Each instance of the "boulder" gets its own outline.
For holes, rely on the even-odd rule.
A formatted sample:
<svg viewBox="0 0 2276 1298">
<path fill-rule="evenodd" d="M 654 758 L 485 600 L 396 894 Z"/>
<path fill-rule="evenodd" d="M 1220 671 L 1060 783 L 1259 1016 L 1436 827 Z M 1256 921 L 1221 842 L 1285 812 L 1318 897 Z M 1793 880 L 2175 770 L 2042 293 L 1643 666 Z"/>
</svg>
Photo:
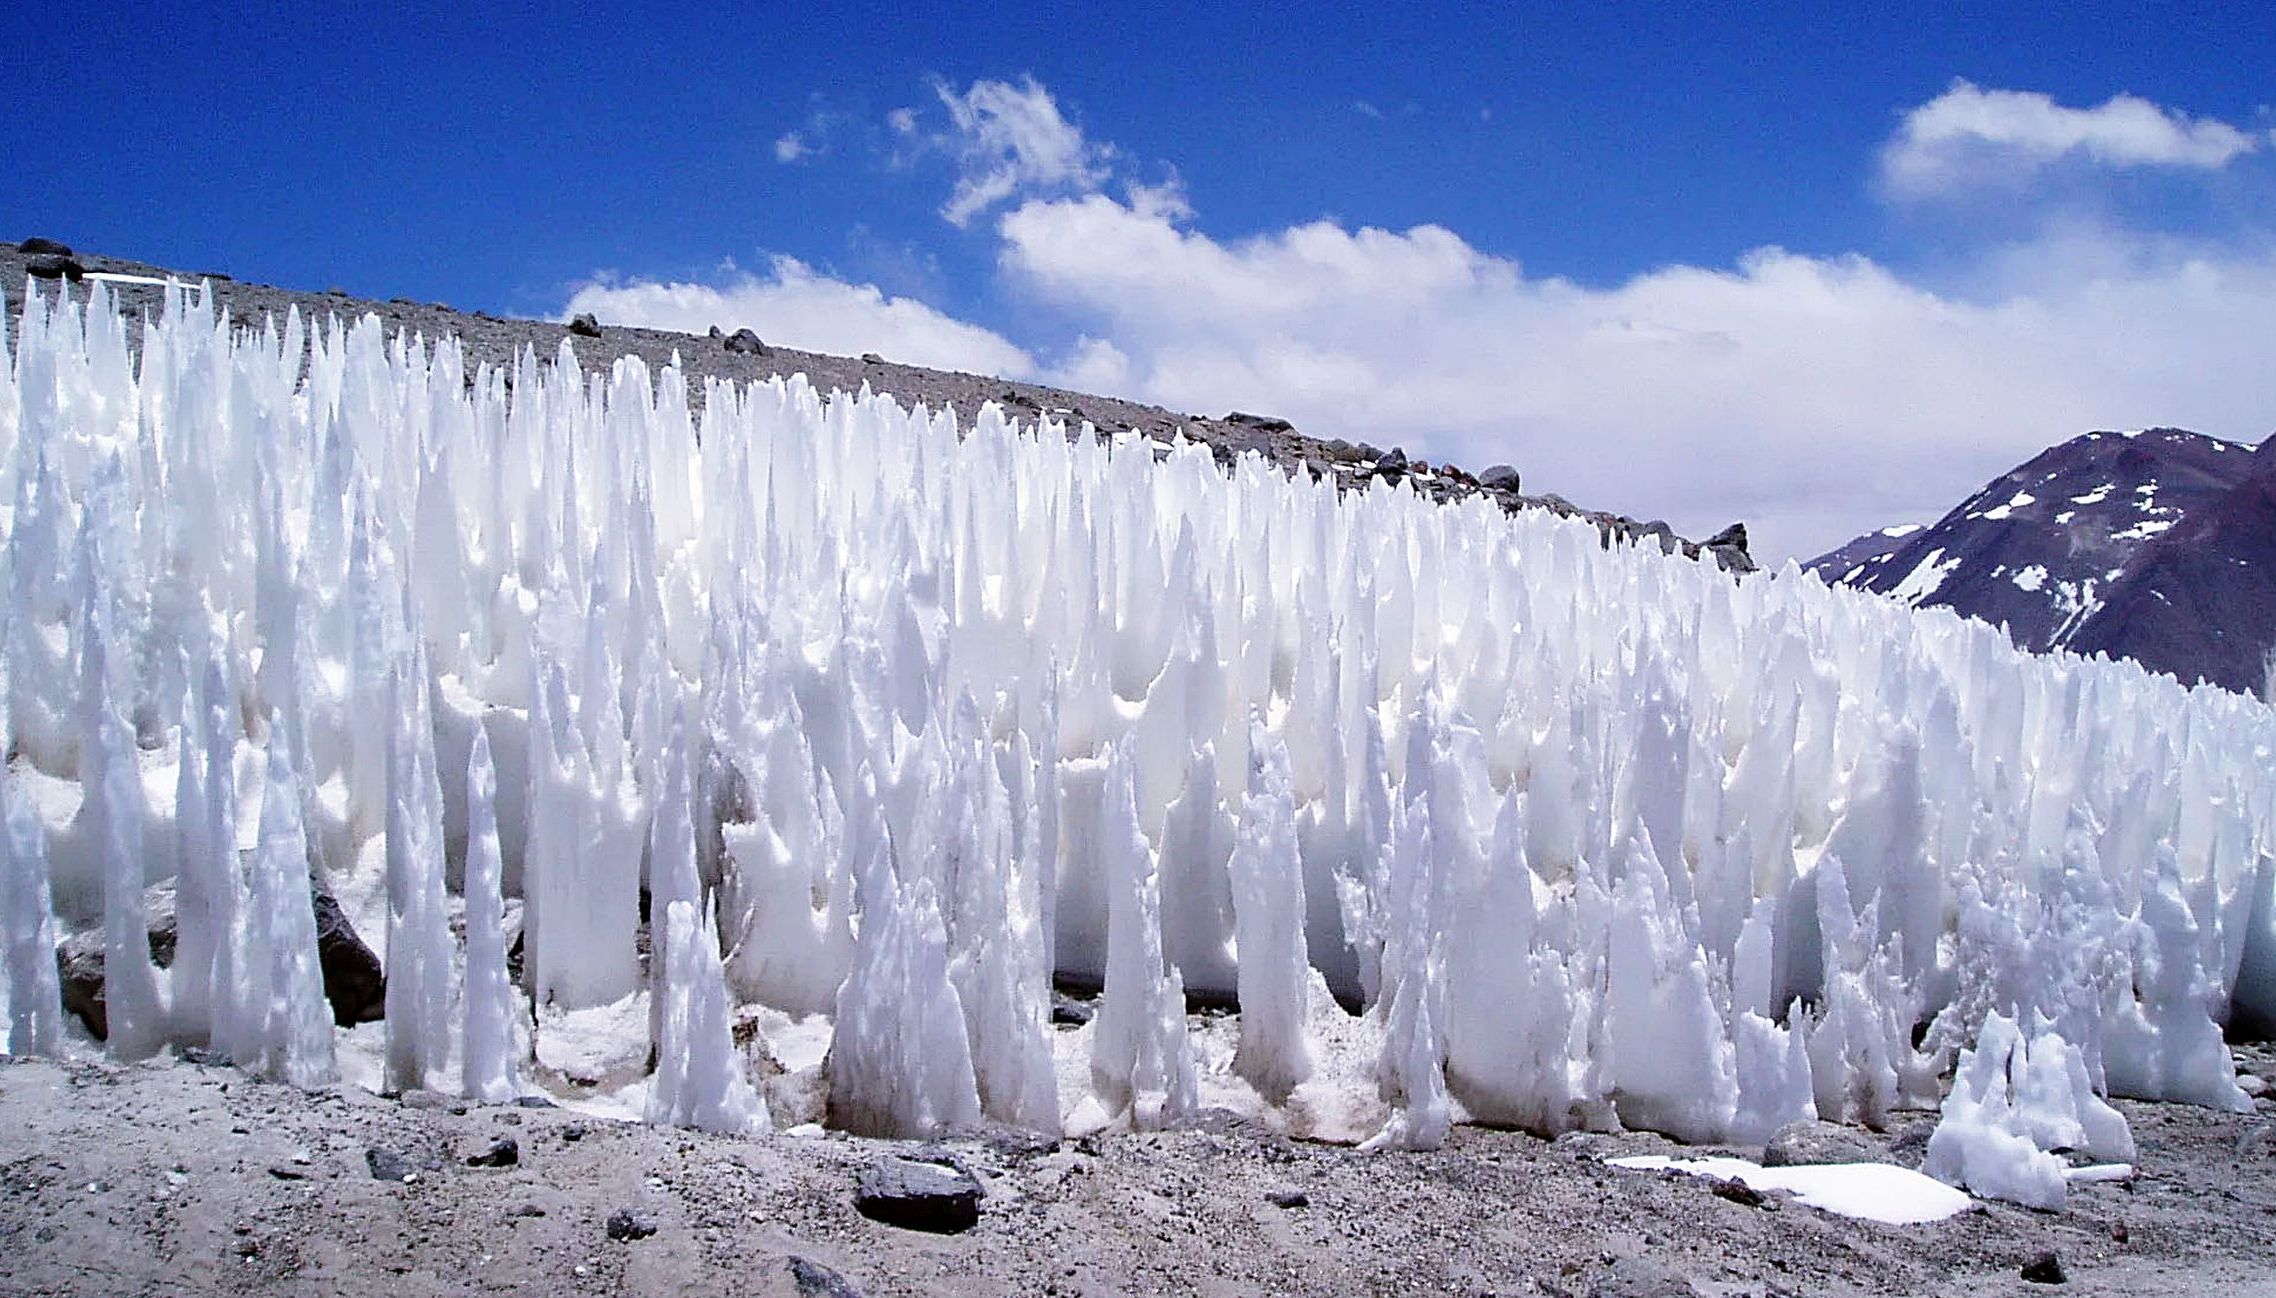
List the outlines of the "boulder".
<svg viewBox="0 0 2276 1298">
<path fill-rule="evenodd" d="M 594 315 L 590 313 L 581 313 L 574 316 L 567 326 L 569 332 L 574 335 L 597 338 L 601 336 L 601 327 Z"/>
<path fill-rule="evenodd" d="M 345 1027 L 382 1019 L 385 1006 L 385 977 L 379 958 L 361 939 L 331 893 L 318 886 L 312 893 L 318 939 L 318 953 L 327 996 L 337 1026 Z"/>
<path fill-rule="evenodd" d="M 1294 432 L 1294 425 L 1285 419 L 1234 410 L 1225 415 L 1223 422 L 1253 429 L 1263 433 Z"/>
<path fill-rule="evenodd" d="M 70 258 L 75 257 L 75 252 L 70 246 L 58 241 L 38 236 L 24 239 L 18 246 L 18 251 L 26 257 L 41 256 L 52 256 Z"/>
<path fill-rule="evenodd" d="M 883 359 L 879 354 L 872 352 L 866 352 L 861 355 L 860 360 L 865 364 L 876 365 L 884 363 Z"/>
<path fill-rule="evenodd" d="M 25 264 L 26 273 L 34 278 L 78 282 L 84 277 L 85 269 L 76 258 L 62 255 L 42 255 L 29 258 Z"/>
<path fill-rule="evenodd" d="M 2030 1283 L 2052 1285 L 2066 1284 L 2067 1276 L 2057 1254 L 2052 1250 L 2042 1250 L 2036 1254 L 2021 1268 L 2020 1277 Z"/>
<path fill-rule="evenodd" d="M 1788 1124 L 1774 1132 L 1765 1145 L 1761 1162 L 1764 1167 L 1805 1166 L 1852 1163 L 1885 1163 L 1891 1161 L 1878 1145 L 1854 1129 L 1830 1122 L 1807 1120 Z"/>
<path fill-rule="evenodd" d="M 983 1188 L 968 1171 L 940 1164 L 899 1157 L 883 1157 L 862 1171 L 854 1205 L 864 1217 L 900 1228 L 942 1234 L 962 1233 L 977 1224 Z"/>
<path fill-rule="evenodd" d="M 1484 489 L 1513 494 L 1519 492 L 1521 481 L 1520 473 L 1512 466 L 1505 464 L 1496 464 L 1489 467 L 1477 476 L 1477 483 Z"/>
<path fill-rule="evenodd" d="M 771 350 L 755 332 L 748 328 L 739 328 L 733 334 L 725 336 L 722 343 L 725 350 L 732 354 L 758 356 L 771 355 Z"/>
</svg>

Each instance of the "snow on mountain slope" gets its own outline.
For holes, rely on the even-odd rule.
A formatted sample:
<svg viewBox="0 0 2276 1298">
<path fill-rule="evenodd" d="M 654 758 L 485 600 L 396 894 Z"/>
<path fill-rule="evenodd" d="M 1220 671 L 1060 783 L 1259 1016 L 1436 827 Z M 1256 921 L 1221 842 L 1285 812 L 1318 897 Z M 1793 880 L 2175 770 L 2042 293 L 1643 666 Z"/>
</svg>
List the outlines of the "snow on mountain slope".
<svg viewBox="0 0 2276 1298">
<path fill-rule="evenodd" d="M 1945 607 L 2007 628 L 2019 646 L 2033 650 L 2064 649 L 2132 658 L 2155 670 L 2251 693 L 2262 688 L 2264 652 L 2276 639 L 2276 571 L 2260 505 L 2269 492 L 2252 484 L 2276 468 L 2276 450 L 2250 448 L 2174 428 L 2131 433 L 2092 432 L 2051 448 L 1979 490 L 1933 526 L 1894 528 L 1866 534 L 1806 565 L 1824 579 L 1886 594 L 1912 605 Z"/>
<path fill-rule="evenodd" d="M 920 1134 L 983 1118 L 1028 1127 L 1165 1124 L 1222 1104 L 1289 1132 L 1417 1148 L 1465 1118 L 1551 1130 L 1628 1123 L 1700 1140 L 1752 1139 L 1805 1115 L 1870 1122 L 1936 1095 L 1936 1076 L 1992 1012 L 2076 1047 L 2094 1086 L 2241 1104 L 2215 1020 L 2276 1017 L 2276 713 L 2236 694 L 2186 690 L 2128 664 L 2020 654 L 1988 626 L 1787 575 L 1745 582 L 1546 513 L 1291 477 L 1259 460 L 1008 423 L 1001 408 L 932 412 L 788 381 L 712 386 L 694 417 L 681 375 L 629 358 L 588 374 L 571 353 L 469 371 L 457 346 L 287 319 L 240 331 L 195 291 L 172 290 L 130 365 L 125 323 L 99 288 L 88 304 L 29 302 L 0 385 L 10 826 L 0 937 L 22 969 L 61 924 L 110 931 L 112 1054 L 199 1044 L 308 1085 L 359 1039 L 311 1031 L 313 943 L 289 883 L 304 863 L 385 917 L 388 1081 L 487 1092 L 518 1077 L 661 1119 L 744 1130 L 823 1119 L 864 1132 Z M 145 882 L 173 879 L 187 964 L 155 969 L 137 941 Z M 1054 976 L 1105 982 L 1097 1020 L 1067 1037 L 1047 1026 Z M 1189 991 L 1253 1000 L 1251 1025 L 1189 1021 Z M 38 1041 L 51 988 L 12 979 L 10 1021 Z M 519 984 L 501 982 L 499 914 L 522 942 Z"/>
</svg>

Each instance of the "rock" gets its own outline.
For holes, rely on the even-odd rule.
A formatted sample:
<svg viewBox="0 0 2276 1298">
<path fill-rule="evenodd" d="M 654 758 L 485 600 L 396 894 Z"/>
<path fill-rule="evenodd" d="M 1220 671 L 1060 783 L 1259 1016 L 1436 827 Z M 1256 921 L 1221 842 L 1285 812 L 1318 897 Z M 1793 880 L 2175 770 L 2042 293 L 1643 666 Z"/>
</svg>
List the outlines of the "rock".
<svg viewBox="0 0 2276 1298">
<path fill-rule="evenodd" d="M 1477 476 L 1477 483 L 1484 489 L 1515 494 L 1520 491 L 1521 478 L 1519 472 L 1513 467 L 1506 464 L 1496 464 L 1489 467 Z"/>
<path fill-rule="evenodd" d="M 327 997 L 336 1026 L 347 1027 L 382 1019 L 385 1005 L 385 977 L 379 958 L 360 938 L 331 893 L 318 888 L 312 894 L 318 939 L 318 953 Z"/>
<path fill-rule="evenodd" d="M 564 1126 L 560 1129 L 560 1134 L 563 1140 L 569 1142 L 581 1141 L 588 1134 L 588 1130 L 583 1123 L 572 1123 Z"/>
<path fill-rule="evenodd" d="M 546 1096 L 533 1094 L 517 1096 L 513 1103 L 518 1107 L 528 1109 L 545 1109 L 558 1107 L 556 1103 Z"/>
<path fill-rule="evenodd" d="M 802 1257 L 794 1255 L 787 1258 L 787 1264 L 798 1294 L 803 1298 L 862 1298 L 860 1291 L 832 1268 Z"/>
<path fill-rule="evenodd" d="M 724 332 L 720 326 L 715 324 L 709 327 L 708 333 L 708 337 L 713 340 L 721 340 L 725 337 Z"/>
<path fill-rule="evenodd" d="M 418 1169 L 412 1162 L 397 1152 L 375 1146 L 366 1149 L 365 1158 L 372 1177 L 381 1181 L 405 1183 L 415 1180 Z"/>
<path fill-rule="evenodd" d="M 764 356 L 771 355 L 771 350 L 754 331 L 748 328 L 740 328 L 732 334 L 725 337 L 722 343 L 725 350 L 731 353 L 741 355 Z"/>
<path fill-rule="evenodd" d="M 39 256 L 52 256 L 70 258 L 75 256 L 75 252 L 70 246 L 58 241 L 38 236 L 33 236 L 22 241 L 18 246 L 18 251 L 26 257 Z"/>
<path fill-rule="evenodd" d="M 1747 1207 L 1762 1207 L 1766 1201 L 1762 1193 L 1742 1181 L 1734 1179 L 1710 1178 L 1710 1191 L 1718 1197 Z"/>
<path fill-rule="evenodd" d="M 1308 1207 L 1310 1203 L 1308 1194 L 1301 1190 L 1292 1188 L 1280 1188 L 1268 1192 L 1265 1199 L 1274 1206 L 1284 1209 L 1296 1209 Z"/>
<path fill-rule="evenodd" d="M 99 928 L 64 939 L 57 947 L 57 957 L 62 1007 L 65 1013 L 77 1016 L 97 1040 L 107 1040 L 107 1017 L 105 1005 L 103 936 Z"/>
<path fill-rule="evenodd" d="M 1839 1124 L 1813 1120 L 1792 1123 L 1777 1130 L 1765 1145 L 1761 1162 L 1764 1167 L 1803 1166 L 1864 1162 L 1884 1163 L 1890 1161 L 1881 1149 L 1861 1134 Z"/>
<path fill-rule="evenodd" d="M 601 327 L 592 313 L 579 313 L 572 318 L 567 327 L 569 333 L 580 336 L 597 338 L 601 336 Z"/>
<path fill-rule="evenodd" d="M 2247 1072 L 2239 1072 L 2236 1077 L 2236 1083 L 2239 1089 L 2248 1096 L 2256 1099 L 2268 1095 L 2270 1090 L 2269 1083 L 2259 1075 Z"/>
<path fill-rule="evenodd" d="M 62 279 L 74 282 L 80 281 L 86 272 L 83 266 L 75 257 L 48 255 L 30 257 L 25 264 L 26 273 L 36 279 Z"/>
<path fill-rule="evenodd" d="M 1223 422 L 1253 429 L 1263 433 L 1294 432 L 1294 426 L 1289 421 L 1277 417 L 1258 415 L 1236 410 L 1224 416 Z"/>
<path fill-rule="evenodd" d="M 1587 1292 L 1589 1298 L 1698 1298 L 1698 1291 L 1678 1273 L 1665 1265 L 1644 1257 L 1627 1257 L 1616 1262 L 1593 1282 Z"/>
<path fill-rule="evenodd" d="M 1743 522 L 1734 522 L 1703 542 L 1709 548 L 1729 547 L 1745 553 L 1748 549 L 1748 535 L 1746 527 Z"/>
<path fill-rule="evenodd" d="M 1094 1000 L 1075 998 L 1055 989 L 1052 994 L 1051 1022 L 1058 1025 L 1079 1027 L 1090 1022 L 1096 1013 Z"/>
<path fill-rule="evenodd" d="M 273 1165 L 268 1170 L 268 1174 L 275 1179 L 285 1181 L 298 1181 L 305 1180 L 307 1176 L 305 1172 L 299 1169 L 281 1165 Z"/>
<path fill-rule="evenodd" d="M 899 1157 L 885 1157 L 865 1168 L 860 1177 L 854 1205 L 864 1217 L 900 1228 L 943 1234 L 960 1233 L 977 1225 L 982 1188 L 975 1178 L 961 1169 Z"/>
<path fill-rule="evenodd" d="M 607 1218 L 604 1229 L 608 1239 L 620 1241 L 631 1241 L 649 1238 L 657 1233 L 659 1228 L 654 1218 L 649 1214 L 629 1208 L 619 1208 Z"/>
<path fill-rule="evenodd" d="M 487 1147 L 466 1159 L 467 1165 L 477 1167 L 505 1167 L 519 1165 L 519 1142 L 512 1137 L 501 1137 L 491 1142 Z"/>
<path fill-rule="evenodd" d="M 2024 1281 L 2037 1284 L 2060 1285 L 2067 1283 L 2067 1276 L 2055 1251 L 2051 1250 L 2042 1250 L 2021 1268 L 2020 1275 Z"/>
<path fill-rule="evenodd" d="M 866 352 L 861 355 L 860 360 L 865 364 L 876 365 L 884 363 L 883 359 L 879 354 L 872 352 Z"/>
</svg>

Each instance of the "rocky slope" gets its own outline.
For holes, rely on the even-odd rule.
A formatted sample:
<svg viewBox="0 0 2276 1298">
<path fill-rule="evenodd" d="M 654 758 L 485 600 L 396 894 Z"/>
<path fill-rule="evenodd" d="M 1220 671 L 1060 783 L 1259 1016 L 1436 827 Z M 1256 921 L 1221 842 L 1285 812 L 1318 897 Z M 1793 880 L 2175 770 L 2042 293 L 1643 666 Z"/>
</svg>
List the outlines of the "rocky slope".
<svg viewBox="0 0 2276 1298">
<path fill-rule="evenodd" d="M 1411 481 L 1416 489 L 1441 500 L 1483 493 L 1510 509 L 1539 508 L 1592 520 L 1606 537 L 1714 560 L 1729 571 L 1753 571 L 1745 528 L 1737 524 L 1703 541 L 1680 538 L 1666 524 L 1575 505 L 1554 494 L 1523 494 L 1517 470 L 1498 465 L 1476 473 L 1410 458 L 1401 450 L 1307 436 L 1283 419 L 1234 411 L 1220 417 L 1180 413 L 1140 403 L 986 376 L 906 365 L 872 354 L 853 359 L 772 346 L 727 320 L 709 336 L 582 321 L 567 324 L 459 311 L 445 304 L 356 298 L 339 289 L 311 292 L 238 281 L 215 271 L 187 272 L 80 250 L 35 237 L 20 244 L 0 243 L 0 293 L 15 311 L 29 276 L 51 293 L 61 286 L 82 297 L 95 283 L 106 283 L 128 310 L 160 308 L 167 280 L 210 284 L 219 303 L 250 325 L 297 307 L 307 319 L 378 317 L 389 327 L 433 339 L 452 334 L 462 340 L 470 370 L 479 364 L 508 365 L 528 346 L 548 360 L 566 340 L 587 365 L 603 367 L 619 355 L 639 355 L 655 369 L 676 357 L 689 379 L 691 404 L 700 409 L 704 378 L 746 381 L 803 373 L 819 390 L 872 388 L 906 402 L 970 413 L 993 400 L 1018 422 L 1048 417 L 1075 427 L 1087 422 L 1106 434 L 1134 432 L 1166 441 L 1180 433 L 1212 445 L 1226 459 L 1256 449 L 1293 472 L 1306 472 L 1349 486 L 1380 479 Z"/>
<path fill-rule="evenodd" d="M 2091 432 L 2051 448 L 1989 483 L 1932 526 L 1901 526 L 1867 534 L 1809 563 L 1820 575 L 1922 606 L 1941 606 L 2006 627 L 2020 647 L 2132 658 L 2153 670 L 2246 692 L 2259 692 L 2266 679 L 2265 657 L 2276 640 L 2276 437 L 2256 449 L 2187 431 L 2162 428 L 2130 433 Z"/>
</svg>

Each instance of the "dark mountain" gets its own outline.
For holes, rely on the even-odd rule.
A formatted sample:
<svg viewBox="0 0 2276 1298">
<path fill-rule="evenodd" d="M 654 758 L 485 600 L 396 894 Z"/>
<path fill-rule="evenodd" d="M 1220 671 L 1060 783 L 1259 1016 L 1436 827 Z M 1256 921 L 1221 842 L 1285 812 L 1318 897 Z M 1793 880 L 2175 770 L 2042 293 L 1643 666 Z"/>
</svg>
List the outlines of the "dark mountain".
<svg viewBox="0 0 2276 1298">
<path fill-rule="evenodd" d="M 2133 658 L 2152 670 L 2258 693 L 2267 677 L 2263 659 L 2276 639 L 2276 438 L 2252 448 L 2175 428 L 2132 433 L 2092 432 L 2050 448 L 1977 492 L 1932 526 L 1893 528 L 1866 534 L 1806 565 L 1829 581 L 1850 584 L 1921 606 L 1942 606 L 2006 627 L 2018 645 L 2031 650 L 2065 649 Z"/>
</svg>

